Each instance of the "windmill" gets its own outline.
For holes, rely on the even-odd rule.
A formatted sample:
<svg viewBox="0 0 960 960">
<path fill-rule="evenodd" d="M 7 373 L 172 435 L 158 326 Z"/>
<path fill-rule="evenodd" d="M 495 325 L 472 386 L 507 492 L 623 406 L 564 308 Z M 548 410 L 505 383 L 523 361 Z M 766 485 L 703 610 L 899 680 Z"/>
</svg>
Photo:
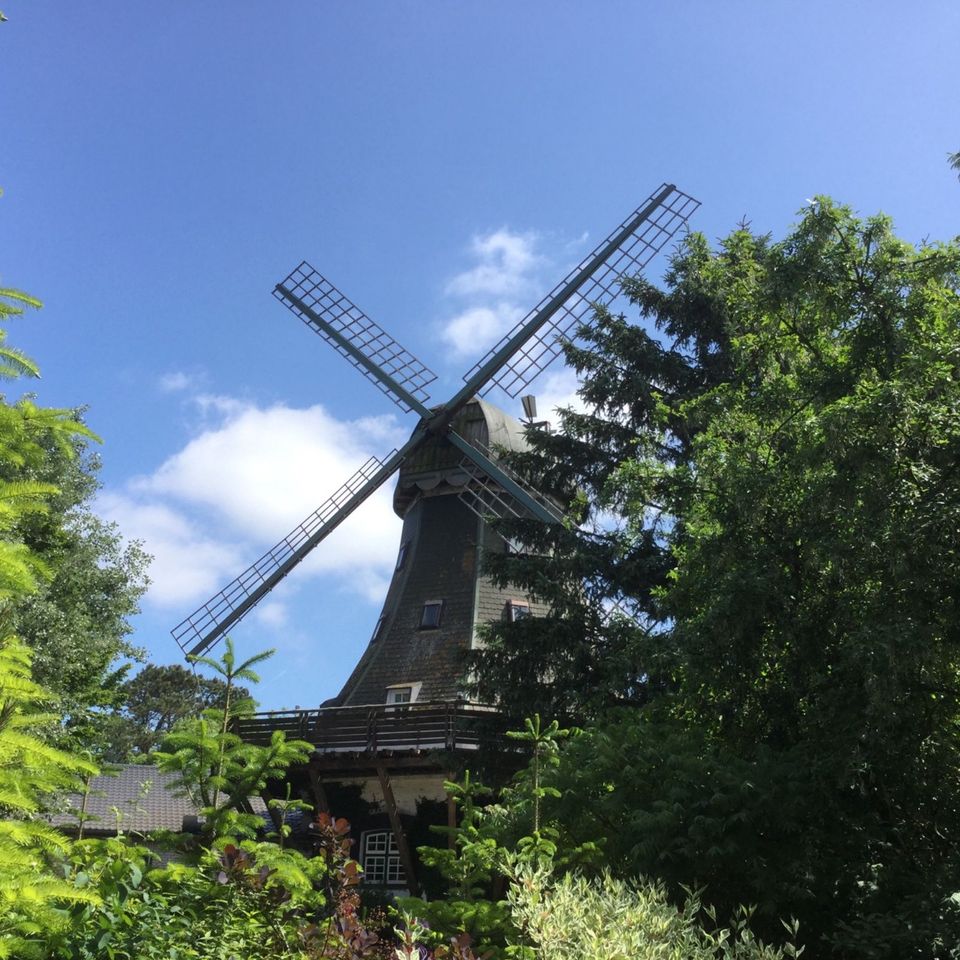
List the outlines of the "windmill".
<svg viewBox="0 0 960 960">
<path fill-rule="evenodd" d="M 472 442 L 453 427 L 468 404 L 497 387 L 514 399 L 562 353 L 562 339 L 574 337 L 581 324 L 588 323 L 595 304 L 611 302 L 618 294 L 619 277 L 641 271 L 684 225 L 700 203 L 671 184 L 664 184 L 622 223 L 465 375 L 464 385 L 447 402 L 431 407 L 426 389 L 437 377 L 305 261 L 274 287 L 273 296 L 323 338 L 404 411 L 419 414 L 420 421 L 406 444 L 381 458 L 370 458 L 347 482 L 288 535 L 171 631 L 186 656 L 202 655 L 214 645 L 357 508 L 427 444 L 441 438 L 460 452 L 460 465 L 469 478 L 460 499 L 481 517 L 528 516 L 550 523 L 560 520 L 556 507 L 509 472 L 478 437 Z"/>
<path fill-rule="evenodd" d="M 489 708 L 459 699 L 460 652 L 471 645 L 477 625 L 505 612 L 512 618 L 537 611 L 533 602 L 499 590 L 480 572 L 479 552 L 509 547 L 488 526 L 492 518 L 523 517 L 554 524 L 562 518 L 555 504 L 512 474 L 496 451 L 524 448 L 524 426 L 481 397 L 496 388 L 515 399 L 562 353 L 562 343 L 591 320 L 596 303 L 608 305 L 618 297 L 620 277 L 641 271 L 694 213 L 700 203 L 670 184 L 663 184 L 468 372 L 463 386 L 447 402 L 432 406 L 426 389 L 437 377 L 305 261 L 274 287 L 274 296 L 404 410 L 418 414 L 419 422 L 403 447 L 367 461 L 344 485 L 288 535 L 171 632 L 187 657 L 203 654 L 213 646 L 359 506 L 397 473 L 394 509 L 403 519 L 400 550 L 383 609 L 366 649 L 337 699 L 317 709 L 274 712 L 244 719 L 237 730 L 248 741 L 265 743 L 278 728 L 316 746 L 298 789 L 311 790 L 318 809 L 329 809 L 328 790 L 361 783 L 366 797 L 386 808 L 386 814 L 356 816 L 338 805 L 337 813 L 352 820 L 366 881 L 417 892 L 416 865 L 405 837 L 423 799 L 443 799 L 443 779 L 452 779 L 458 757 L 474 756 L 492 716 Z M 530 423 L 537 413 L 530 397 L 523 403 Z M 455 824 L 455 810 L 448 804 L 447 823 Z"/>
</svg>

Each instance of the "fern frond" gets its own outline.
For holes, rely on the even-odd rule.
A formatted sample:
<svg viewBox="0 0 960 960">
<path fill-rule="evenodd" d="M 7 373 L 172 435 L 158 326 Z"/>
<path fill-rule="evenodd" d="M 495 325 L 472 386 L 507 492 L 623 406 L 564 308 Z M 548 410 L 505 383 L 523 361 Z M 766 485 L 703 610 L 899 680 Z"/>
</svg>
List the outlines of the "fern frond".
<svg viewBox="0 0 960 960">
<path fill-rule="evenodd" d="M 21 315 L 26 307 L 37 309 L 42 308 L 42 301 L 20 290 L 13 288 L 0 288 L 0 317 L 15 315 Z"/>
<path fill-rule="evenodd" d="M 14 379 L 24 376 L 34 378 L 40 378 L 39 366 L 30 357 L 15 348 L 0 346 L 0 378 L 7 379 Z"/>
<path fill-rule="evenodd" d="M 62 852 L 69 848 L 69 841 L 63 833 L 48 824 L 35 821 L 0 820 L 0 850 L 8 851 L 12 847 L 30 848 L 35 847 L 48 852 L 57 851 Z"/>
</svg>

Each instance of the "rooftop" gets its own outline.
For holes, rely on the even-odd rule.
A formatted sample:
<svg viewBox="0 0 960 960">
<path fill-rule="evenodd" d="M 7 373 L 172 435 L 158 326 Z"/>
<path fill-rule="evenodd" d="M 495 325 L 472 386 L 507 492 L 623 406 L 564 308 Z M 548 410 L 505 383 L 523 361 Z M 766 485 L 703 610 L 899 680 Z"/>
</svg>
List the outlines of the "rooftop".
<svg viewBox="0 0 960 960">
<path fill-rule="evenodd" d="M 123 832 L 146 833 L 162 830 L 181 832 L 184 828 L 184 817 L 199 817 L 199 810 L 190 798 L 178 794 L 178 776 L 152 765 L 123 764 L 113 765 L 91 780 L 85 808 L 86 823 L 83 832 L 91 835 L 114 834 L 118 828 Z M 83 806 L 83 795 L 78 792 L 65 796 L 65 809 L 49 816 L 51 824 L 70 831 L 78 829 L 78 816 Z M 255 813 L 266 813 L 266 808 L 261 798 L 251 798 L 251 805 Z"/>
</svg>

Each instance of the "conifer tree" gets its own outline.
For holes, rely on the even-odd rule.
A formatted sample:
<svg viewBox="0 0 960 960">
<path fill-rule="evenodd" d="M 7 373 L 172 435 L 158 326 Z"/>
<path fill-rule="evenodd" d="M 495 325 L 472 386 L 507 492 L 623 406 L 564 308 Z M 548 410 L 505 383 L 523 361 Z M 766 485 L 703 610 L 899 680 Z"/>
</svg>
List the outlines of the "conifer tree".
<svg viewBox="0 0 960 960">
<path fill-rule="evenodd" d="M 39 480 L 14 478 L 0 480 L 0 957 L 25 957 L 40 952 L 43 938 L 65 921 L 60 907 L 67 903 L 96 899 L 54 874 L 49 864 L 49 855 L 63 851 L 68 844 L 62 835 L 35 818 L 48 794 L 55 790 L 75 785 L 81 772 L 96 772 L 91 764 L 47 745 L 37 734 L 57 721 L 55 715 L 41 713 L 41 706 L 52 698 L 31 679 L 31 652 L 10 630 L 11 610 L 15 603 L 35 590 L 48 569 L 40 557 L 24 543 L 19 531 L 26 517 L 45 511 L 57 487 Z M 41 462 L 49 445 L 69 451 L 73 437 L 91 434 L 65 410 L 40 409 L 28 397 L 11 404 L 0 401 L 0 462 L 24 472 Z M 38 376 L 35 363 L 5 344 L 5 331 L 0 329 L 0 377 Z M 38 306 L 38 301 L 16 290 L 0 289 L 0 321 L 20 314 L 25 306 Z"/>
<path fill-rule="evenodd" d="M 126 668 L 120 658 L 143 656 L 126 639 L 130 631 L 128 616 L 137 612 L 139 599 L 146 587 L 146 556 L 138 544 L 123 544 L 118 528 L 97 517 L 90 507 L 99 485 L 96 476 L 100 460 L 89 450 L 96 437 L 82 422 L 82 410 L 51 410 L 38 407 L 29 394 L 0 405 L 0 490 L 17 497 L 15 511 L 0 505 L 1 550 L 8 558 L 7 575 L 14 578 L 7 593 L 0 581 L 0 595 L 8 598 L 9 626 L 33 651 L 32 673 L 39 683 L 58 698 L 59 711 L 70 719 L 56 733 L 58 740 L 102 752 L 104 708 L 119 705 Z M 40 374 L 32 360 L 5 344 L 6 331 L 0 328 L 0 378 L 35 378 Z M 0 323 L 42 306 L 39 300 L 18 290 L 0 290 Z"/>
<path fill-rule="evenodd" d="M 960 875 L 960 633 L 960 561 L 960 245 L 912 246 L 896 237 L 888 217 L 861 218 L 821 197 L 777 244 L 740 226 L 713 251 L 702 236 L 689 236 L 673 261 L 662 292 L 643 280 L 629 283 L 641 322 L 603 314 L 569 358 L 585 378 L 586 414 L 566 413 L 564 435 L 533 435 L 534 452 L 517 459 L 528 470 L 576 492 L 574 520 L 599 521 L 597 529 L 513 532 L 540 550 L 493 560 L 494 574 L 551 600 L 556 618 L 498 625 L 474 663 L 483 699 L 527 705 L 539 694 L 561 716 L 568 709 L 594 722 L 569 750 L 558 781 L 565 825 L 580 839 L 603 837 L 623 872 L 706 882 L 712 897 L 759 903 L 765 917 L 798 915 L 805 940 L 819 957 L 947 956 L 960 937 L 956 876 Z M 621 594 L 634 603 L 636 625 L 597 614 L 600 599 Z"/>
<path fill-rule="evenodd" d="M 46 797 L 56 791 L 76 787 L 80 775 L 97 772 L 91 763 L 47 745 L 36 733 L 58 719 L 40 710 L 52 698 L 30 678 L 30 650 L 16 637 L 5 633 L 0 643 L 0 958 L 41 955 L 43 942 L 54 932 L 67 926 L 62 908 L 67 903 L 96 902 L 96 896 L 57 875 L 50 867 L 51 855 L 64 854 L 70 844 L 65 836 L 36 817 Z"/>
</svg>

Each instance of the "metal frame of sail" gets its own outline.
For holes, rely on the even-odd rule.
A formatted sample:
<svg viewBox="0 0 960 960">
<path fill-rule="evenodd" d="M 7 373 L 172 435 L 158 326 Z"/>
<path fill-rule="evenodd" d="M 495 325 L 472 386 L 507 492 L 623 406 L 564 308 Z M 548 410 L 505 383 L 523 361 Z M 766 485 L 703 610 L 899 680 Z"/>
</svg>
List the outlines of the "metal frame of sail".
<svg viewBox="0 0 960 960">
<path fill-rule="evenodd" d="M 374 492 L 398 469 L 403 460 L 431 435 L 443 435 L 497 485 L 535 517 L 545 522 L 556 522 L 556 510 L 529 491 L 488 456 L 449 428 L 456 413 L 559 313 L 568 303 L 675 192 L 681 200 L 681 209 L 695 210 L 699 203 L 667 183 L 616 230 L 521 323 L 475 367 L 464 386 L 447 403 L 432 411 L 427 407 L 425 386 L 434 379 L 433 373 L 381 329 L 305 261 L 274 289 L 274 296 L 310 326 L 402 408 L 420 414 L 421 423 L 406 444 L 382 461 L 373 458 L 321 507 L 287 537 L 171 632 L 188 657 L 198 655 L 214 644 L 321 541 Z M 662 238 L 645 263 L 682 225 L 673 211 L 671 233 Z M 292 289 L 284 284 L 297 280 Z"/>
</svg>

